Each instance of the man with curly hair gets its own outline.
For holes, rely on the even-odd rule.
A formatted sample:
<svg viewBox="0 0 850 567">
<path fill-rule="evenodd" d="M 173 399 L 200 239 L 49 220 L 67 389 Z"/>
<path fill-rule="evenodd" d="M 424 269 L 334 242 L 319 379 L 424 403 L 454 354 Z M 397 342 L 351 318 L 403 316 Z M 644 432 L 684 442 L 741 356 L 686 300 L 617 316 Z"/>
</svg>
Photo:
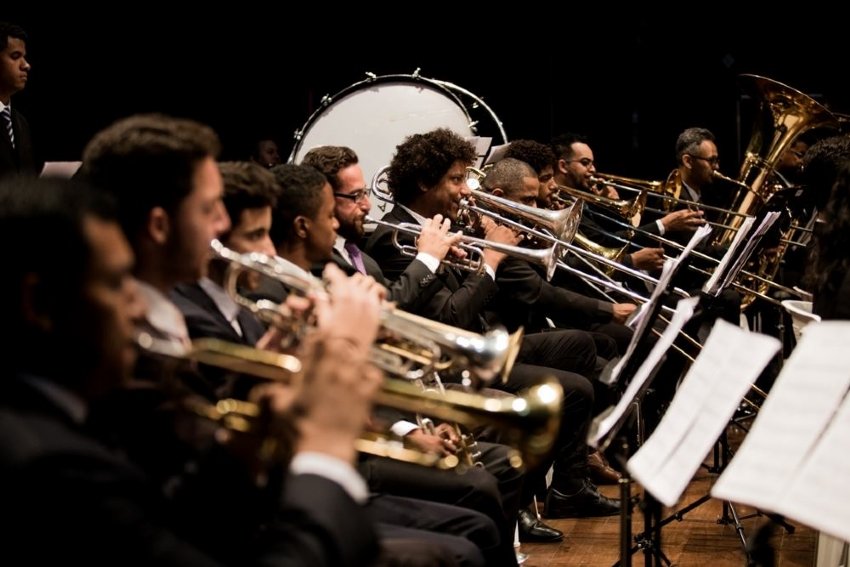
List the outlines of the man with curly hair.
<svg viewBox="0 0 850 567">
<path fill-rule="evenodd" d="M 592 338 L 584 332 L 557 331 L 526 336 L 517 363 L 503 389 L 513 393 L 538 382 L 541 375 L 554 374 L 566 391 L 560 438 L 555 457 L 555 472 L 547 500 L 546 515 L 552 517 L 599 516 L 619 513 L 619 503 L 601 496 L 587 478 L 587 452 L 584 440 L 593 407 L 593 388 L 585 376 L 593 372 L 596 361 L 596 350 Z M 388 183 L 397 204 L 383 219 L 392 224 L 404 222 L 421 224 L 427 217 L 440 213 L 455 221 L 458 217 L 461 200 L 470 197 L 466 169 L 477 158 L 473 146 L 449 129 L 440 129 L 410 136 L 397 149 L 390 166 Z M 503 253 L 485 248 L 482 253 L 484 273 L 465 273 L 447 268 L 440 276 L 445 286 L 419 314 L 446 323 L 479 332 L 500 321 L 486 319 L 492 301 L 497 295 L 496 273 L 506 257 Z M 393 244 L 391 228 L 379 227 L 369 239 L 367 249 L 381 265 L 385 275 L 391 280 L 404 270 L 410 259 L 402 255 Z M 510 229 L 483 217 L 481 224 L 485 240 L 514 245 L 518 243 L 518 236 Z M 529 504 L 540 483 L 539 471 L 533 471 L 528 482 L 521 505 Z M 522 522 L 533 532 L 536 526 L 532 521 Z"/>
</svg>

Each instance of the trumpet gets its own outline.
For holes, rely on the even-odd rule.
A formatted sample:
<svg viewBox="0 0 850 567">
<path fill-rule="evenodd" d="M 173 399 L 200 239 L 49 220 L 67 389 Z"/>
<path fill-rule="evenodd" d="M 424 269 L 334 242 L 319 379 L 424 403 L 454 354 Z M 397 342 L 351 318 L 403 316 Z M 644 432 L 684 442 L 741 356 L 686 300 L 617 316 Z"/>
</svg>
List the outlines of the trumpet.
<svg viewBox="0 0 850 567">
<path fill-rule="evenodd" d="M 295 356 L 263 350 L 239 344 L 211 338 L 194 339 L 188 347 L 172 341 L 155 338 L 147 332 L 138 332 L 135 338 L 136 345 L 144 352 L 167 359 L 191 361 L 269 380 L 287 382 L 302 369 L 301 361 Z"/>
<path fill-rule="evenodd" d="M 483 258 L 483 250 L 490 249 L 513 257 L 517 257 L 544 267 L 547 275 L 547 279 L 551 279 L 554 273 L 559 256 L 558 245 L 553 245 L 545 249 L 529 249 L 490 241 L 480 238 L 463 235 L 459 247 L 467 252 L 467 257 L 463 259 L 446 257 L 442 263 L 464 270 L 481 273 L 485 270 L 485 264 Z M 400 233 L 419 236 L 422 228 L 412 223 L 403 223 L 395 224 L 372 218 L 366 217 L 365 222 L 387 227 L 393 230 L 393 244 L 403 255 L 415 257 L 417 253 L 416 247 L 402 244 L 397 237 Z"/>
<path fill-rule="evenodd" d="M 400 380 L 386 379 L 375 397 L 375 404 L 403 411 L 414 412 L 437 419 L 454 422 L 471 429 L 482 426 L 494 426 L 502 432 L 506 443 L 516 449 L 510 456 L 511 465 L 517 468 L 536 466 L 549 452 L 557 436 L 563 392 L 559 383 L 551 378 L 511 398 L 492 398 L 478 394 L 455 391 L 440 393 L 421 390 L 418 386 Z M 300 361 L 294 357 L 276 355 L 248 347 L 230 348 L 220 341 L 208 341 L 183 350 L 172 342 L 154 338 L 145 333 L 138 333 L 136 342 L 143 351 L 179 361 L 202 360 L 207 363 L 259 377 L 291 383 L 292 371 L 301 369 Z M 243 433 L 266 435 L 263 412 L 257 404 L 240 400 L 226 399 L 213 403 L 192 398 L 184 400 L 183 407 L 195 415 L 214 421 L 231 430 Z M 359 451 L 424 465 L 461 469 L 457 456 L 440 457 L 400 447 L 386 437 L 370 433 L 357 440 L 356 447 Z M 210 353 L 214 356 L 202 356 L 198 353 Z"/>
<path fill-rule="evenodd" d="M 488 384 L 498 379 L 506 379 L 517 356 L 522 335 L 521 330 L 509 335 L 504 329 L 494 329 L 483 335 L 434 321 L 399 310 L 392 303 L 384 303 L 381 314 L 381 328 L 399 338 L 395 344 L 391 339 L 373 348 L 371 361 L 387 373 L 410 380 L 421 379 L 427 372 L 444 370 L 451 367 L 464 369 L 465 378 L 471 379 L 478 385 Z M 240 254 L 223 246 L 219 241 L 213 241 L 211 247 L 218 257 L 229 262 L 225 279 L 225 290 L 237 303 L 262 316 L 270 323 L 298 335 L 303 334 L 305 323 L 294 318 L 284 316 L 279 305 L 271 301 L 255 302 L 241 295 L 236 284 L 242 271 L 252 271 L 279 281 L 291 289 L 303 294 L 326 293 L 324 283 L 311 275 L 297 272 L 283 260 L 256 253 Z M 445 354 L 449 360 L 443 360 Z"/>
</svg>

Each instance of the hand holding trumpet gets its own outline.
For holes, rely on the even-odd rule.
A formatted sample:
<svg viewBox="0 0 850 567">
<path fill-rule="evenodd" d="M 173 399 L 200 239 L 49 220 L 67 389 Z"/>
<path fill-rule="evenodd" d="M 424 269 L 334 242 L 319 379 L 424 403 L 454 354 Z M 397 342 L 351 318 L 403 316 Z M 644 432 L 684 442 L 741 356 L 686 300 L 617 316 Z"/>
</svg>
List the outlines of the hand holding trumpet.
<svg viewBox="0 0 850 567">
<path fill-rule="evenodd" d="M 431 255 L 441 262 L 449 252 L 456 258 L 463 258 L 467 256 L 466 252 L 457 246 L 461 241 L 462 233 L 458 231 L 454 233 L 449 232 L 451 225 L 450 218 L 437 214 L 433 218 L 425 220 L 420 233 L 416 240 L 417 252 Z"/>
</svg>

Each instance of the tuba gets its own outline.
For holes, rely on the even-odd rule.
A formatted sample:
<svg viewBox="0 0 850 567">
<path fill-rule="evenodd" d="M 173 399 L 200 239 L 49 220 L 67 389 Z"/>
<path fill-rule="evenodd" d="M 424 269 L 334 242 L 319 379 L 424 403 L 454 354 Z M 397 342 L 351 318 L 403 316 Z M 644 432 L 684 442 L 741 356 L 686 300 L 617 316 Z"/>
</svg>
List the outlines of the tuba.
<svg viewBox="0 0 850 567">
<path fill-rule="evenodd" d="M 841 122 L 829 110 L 808 96 L 788 86 L 764 77 L 753 75 L 742 75 L 745 87 L 754 92 L 760 103 L 753 131 L 737 183 L 743 187 L 737 191 L 727 212 L 718 221 L 727 227 L 717 232 L 712 243 L 723 248 L 730 245 L 745 215 L 758 215 L 779 188 L 770 179 L 783 153 L 801 133 L 817 128 L 837 128 Z M 765 294 L 777 272 L 788 243 L 787 235 L 783 234 L 778 245 L 754 255 L 756 265 L 749 269 L 756 277 L 744 276 L 742 285 L 757 292 L 745 294 L 742 300 L 742 308 L 749 306 L 759 294 Z"/>
<path fill-rule="evenodd" d="M 730 245 L 745 216 L 756 216 L 775 193 L 775 186 L 767 182 L 783 153 L 799 135 L 814 128 L 839 126 L 839 121 L 829 110 L 808 96 L 784 84 L 756 75 L 741 75 L 745 88 L 754 92 L 760 103 L 754 127 L 737 182 L 743 186 L 736 192 L 728 212 L 719 221 L 730 227 L 714 236 L 713 244 L 722 247 Z"/>
</svg>

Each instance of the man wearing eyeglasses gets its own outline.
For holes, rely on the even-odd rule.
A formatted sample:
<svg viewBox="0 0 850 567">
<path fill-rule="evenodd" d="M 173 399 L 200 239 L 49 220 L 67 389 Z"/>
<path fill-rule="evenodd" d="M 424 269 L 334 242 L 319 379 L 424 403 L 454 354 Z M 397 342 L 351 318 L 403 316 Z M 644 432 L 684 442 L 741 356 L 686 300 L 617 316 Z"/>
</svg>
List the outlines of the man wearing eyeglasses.
<svg viewBox="0 0 850 567">
<path fill-rule="evenodd" d="M 349 273 L 360 271 L 369 275 L 388 288 L 388 299 L 396 302 L 400 309 L 414 311 L 423 302 L 427 302 L 442 286 L 442 282 L 434 275 L 442 260 L 461 237 L 457 234 L 449 233 L 450 222 L 439 215 L 427 220 L 417 241 L 417 256 L 394 283 L 387 282 L 377 262 L 358 247 L 364 239 L 366 218 L 371 208 L 370 189 L 366 185 L 358 157 L 352 149 L 344 146 L 321 146 L 310 150 L 305 156 L 302 163 L 316 168 L 325 175 L 332 187 L 334 198 L 334 212 L 339 225 L 333 251 L 333 260 Z"/>
<path fill-rule="evenodd" d="M 611 186 L 597 187 L 593 180 L 597 173 L 595 166 L 594 155 L 586 137 L 573 133 L 567 133 L 555 138 L 551 144 L 556 154 L 555 179 L 559 185 L 564 185 L 612 199 L 620 199 L 619 193 Z M 679 210 L 670 213 L 654 221 L 640 226 L 636 231 L 660 235 L 670 232 L 678 232 L 691 233 L 703 223 L 701 211 Z M 599 209 L 591 205 L 585 207 L 585 218 L 596 221 L 597 225 L 590 227 L 589 236 L 595 238 L 593 234 L 598 233 L 601 227 L 607 227 L 606 223 L 600 221 Z M 657 255 L 644 254 L 646 257 L 633 258 L 635 267 L 639 269 L 652 269 L 660 267 L 661 258 Z M 622 232 L 622 227 L 609 227 L 609 232 Z M 590 224 L 583 219 L 583 225 Z"/>
</svg>

